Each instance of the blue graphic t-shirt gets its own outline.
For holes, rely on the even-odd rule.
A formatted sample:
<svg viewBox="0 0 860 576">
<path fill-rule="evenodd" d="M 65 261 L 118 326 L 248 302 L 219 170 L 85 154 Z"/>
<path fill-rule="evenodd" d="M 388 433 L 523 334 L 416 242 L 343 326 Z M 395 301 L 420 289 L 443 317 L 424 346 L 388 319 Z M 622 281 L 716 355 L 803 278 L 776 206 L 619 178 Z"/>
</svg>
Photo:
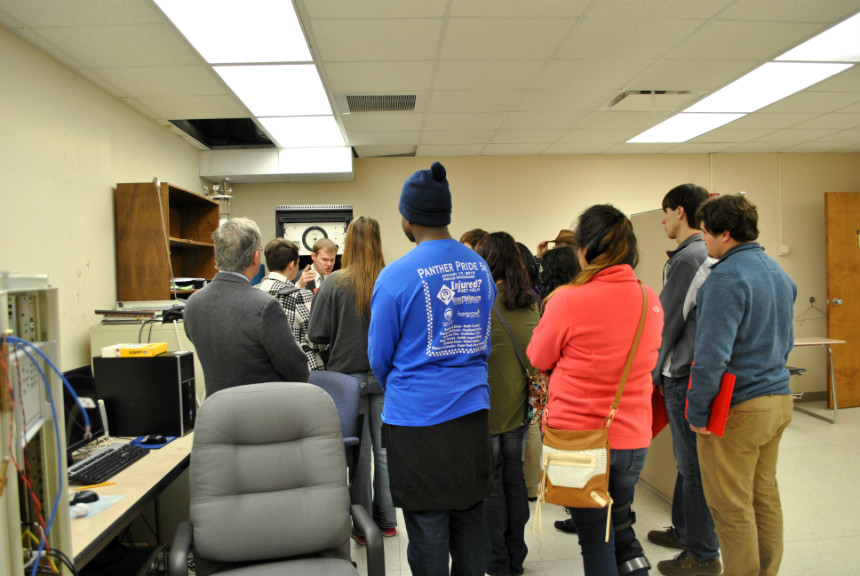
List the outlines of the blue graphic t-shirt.
<svg viewBox="0 0 860 576">
<path fill-rule="evenodd" d="M 368 354 L 373 372 L 386 390 L 382 418 L 387 424 L 407 426 L 428 426 L 451 420 L 482 409 L 489 409 L 489 387 L 487 383 L 487 359 L 490 349 L 490 312 L 496 296 L 496 288 L 487 264 L 473 251 L 453 239 L 422 242 L 406 255 L 385 267 L 377 280 L 372 298 Z"/>
</svg>

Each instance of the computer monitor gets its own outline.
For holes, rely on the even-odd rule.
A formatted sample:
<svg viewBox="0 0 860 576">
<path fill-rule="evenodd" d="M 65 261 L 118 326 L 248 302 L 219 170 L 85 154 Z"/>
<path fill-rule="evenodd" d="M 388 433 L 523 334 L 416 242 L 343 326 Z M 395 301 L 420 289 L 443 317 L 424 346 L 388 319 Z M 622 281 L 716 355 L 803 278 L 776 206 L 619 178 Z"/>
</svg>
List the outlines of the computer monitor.
<svg viewBox="0 0 860 576">
<path fill-rule="evenodd" d="M 71 465 L 73 453 L 83 446 L 105 435 L 104 424 L 101 417 L 92 371 L 89 365 L 80 367 L 63 373 L 63 374 L 83 404 L 90 422 L 91 430 L 91 437 L 85 437 L 85 422 L 80 407 L 64 385 L 64 396 L 65 426 L 67 449 L 67 460 Z"/>
</svg>

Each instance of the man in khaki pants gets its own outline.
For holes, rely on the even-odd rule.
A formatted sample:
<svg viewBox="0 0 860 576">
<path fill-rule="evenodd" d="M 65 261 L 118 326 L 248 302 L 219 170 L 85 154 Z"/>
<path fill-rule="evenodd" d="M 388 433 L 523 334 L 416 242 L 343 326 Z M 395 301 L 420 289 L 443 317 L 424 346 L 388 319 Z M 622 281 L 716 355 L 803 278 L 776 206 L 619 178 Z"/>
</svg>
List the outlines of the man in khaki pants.
<svg viewBox="0 0 860 576">
<path fill-rule="evenodd" d="M 756 209 L 744 196 L 732 195 L 712 198 L 701 205 L 697 213 L 709 255 L 718 259 L 698 293 L 696 334 L 687 412 L 690 428 L 699 434 L 697 443 L 703 487 L 719 539 L 725 574 L 733 576 L 777 575 L 783 554 L 783 521 L 776 475 L 779 441 L 792 416 L 792 400 L 786 363 L 793 344 L 793 308 L 797 287 L 775 261 L 764 253 L 760 245 L 754 241 L 758 235 Z M 723 437 L 709 433 L 712 403 L 720 390 L 722 376 L 727 372 L 736 376 Z"/>
</svg>

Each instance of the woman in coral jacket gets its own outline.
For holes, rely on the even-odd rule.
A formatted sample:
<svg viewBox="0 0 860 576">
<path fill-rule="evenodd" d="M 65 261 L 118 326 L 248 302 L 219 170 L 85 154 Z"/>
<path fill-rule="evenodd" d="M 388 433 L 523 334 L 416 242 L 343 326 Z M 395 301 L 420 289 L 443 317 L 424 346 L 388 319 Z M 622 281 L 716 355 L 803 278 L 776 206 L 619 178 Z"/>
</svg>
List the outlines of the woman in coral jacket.
<svg viewBox="0 0 860 576">
<path fill-rule="evenodd" d="M 544 312 L 527 349 L 527 354 L 535 369 L 551 373 L 546 424 L 553 428 L 567 430 L 595 430 L 601 427 L 614 399 L 642 312 L 642 293 L 633 269 L 638 262 L 637 245 L 631 222 L 622 212 L 609 205 L 596 205 L 588 209 L 579 217 L 576 233 L 577 249 L 582 271 L 570 284 L 557 289 L 545 303 Z M 611 456 L 609 489 L 614 502 L 611 508 L 613 531 L 605 542 L 608 508 L 569 508 L 579 536 L 586 576 L 628 575 L 645 576 L 650 566 L 632 527 L 635 517 L 631 511 L 635 485 L 644 463 L 651 436 L 651 371 L 656 363 L 663 323 L 663 313 L 657 293 L 646 286 L 647 303 L 645 324 L 618 410 L 609 429 Z"/>
</svg>

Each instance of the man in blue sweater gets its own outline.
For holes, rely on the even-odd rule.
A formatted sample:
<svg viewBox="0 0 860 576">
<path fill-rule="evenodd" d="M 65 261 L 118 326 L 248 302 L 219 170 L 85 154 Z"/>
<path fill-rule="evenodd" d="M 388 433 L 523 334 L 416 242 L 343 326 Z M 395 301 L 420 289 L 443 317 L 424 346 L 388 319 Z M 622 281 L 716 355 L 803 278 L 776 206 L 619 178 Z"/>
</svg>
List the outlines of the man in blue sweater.
<svg viewBox="0 0 860 576">
<path fill-rule="evenodd" d="M 368 355 L 373 372 L 384 388 L 383 439 L 388 455 L 390 488 L 394 504 L 402 509 L 409 540 L 407 557 L 414 576 L 448 576 L 451 557 L 451 575 L 483 576 L 489 547 L 482 502 L 491 490 L 492 461 L 488 418 L 489 395 L 487 359 L 490 351 L 490 313 L 497 291 L 485 260 L 450 236 L 451 195 L 444 167 L 436 161 L 429 170 L 417 170 L 404 184 L 399 205 L 404 233 L 417 247 L 384 268 L 378 278 L 372 295 Z"/>
<path fill-rule="evenodd" d="M 719 539 L 725 573 L 734 576 L 758 575 L 775 576 L 778 572 L 783 552 L 783 521 L 776 476 L 779 441 L 792 416 L 792 400 L 786 363 L 793 344 L 793 309 L 797 287 L 776 262 L 755 241 L 758 236 L 756 209 L 744 196 L 732 195 L 712 198 L 703 204 L 697 213 L 709 255 L 718 260 L 698 294 L 696 335 L 687 414 L 691 429 L 698 434 L 698 450 L 703 486 Z M 717 395 L 725 372 L 736 375 L 728 417 L 722 438 L 707 431 L 712 402 Z"/>
</svg>

